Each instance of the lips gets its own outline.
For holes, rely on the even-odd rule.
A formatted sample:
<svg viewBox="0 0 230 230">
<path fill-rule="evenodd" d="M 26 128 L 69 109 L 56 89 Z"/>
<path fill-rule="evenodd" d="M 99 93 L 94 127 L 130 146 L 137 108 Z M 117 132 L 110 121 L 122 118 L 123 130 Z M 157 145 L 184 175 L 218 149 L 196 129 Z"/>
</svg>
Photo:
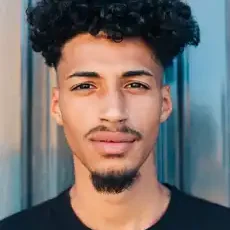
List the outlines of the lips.
<svg viewBox="0 0 230 230">
<path fill-rule="evenodd" d="M 94 141 L 105 142 L 112 142 L 116 143 L 125 142 L 133 142 L 137 139 L 134 135 L 130 134 L 125 134 L 117 132 L 111 133 L 113 132 L 99 132 L 94 134 L 93 134 L 90 139 L 90 140 Z"/>
<path fill-rule="evenodd" d="M 108 155 L 117 155 L 126 153 L 129 149 L 130 150 L 134 143 L 137 139 L 134 135 L 128 134 L 119 133 L 113 132 L 115 133 L 107 132 L 100 132 L 93 134 L 90 139 L 94 149 L 103 154 Z"/>
</svg>

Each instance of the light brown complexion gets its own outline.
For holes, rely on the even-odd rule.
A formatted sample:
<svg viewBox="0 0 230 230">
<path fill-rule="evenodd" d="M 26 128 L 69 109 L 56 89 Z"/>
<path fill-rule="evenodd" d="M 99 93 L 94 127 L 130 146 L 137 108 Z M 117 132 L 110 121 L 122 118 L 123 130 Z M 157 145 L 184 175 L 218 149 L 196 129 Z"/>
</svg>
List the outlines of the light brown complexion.
<svg viewBox="0 0 230 230">
<path fill-rule="evenodd" d="M 104 230 L 117 229 L 124 230 L 145 229 L 158 220 L 166 209 L 169 201 L 168 190 L 157 181 L 156 171 L 154 161 L 154 146 L 157 139 L 160 123 L 165 122 L 172 112 L 172 105 L 169 86 L 162 85 L 162 81 L 164 70 L 149 47 L 141 39 L 126 39 L 119 43 L 112 42 L 102 37 L 94 37 L 88 34 L 83 34 L 75 37 L 64 45 L 62 52 L 62 57 L 57 67 L 58 85 L 53 91 L 51 110 L 53 116 L 59 125 L 63 126 L 67 141 L 73 153 L 75 172 L 75 183 L 71 190 L 71 204 L 76 215 L 90 228 Z M 118 157 L 105 157 L 104 153 L 95 149 L 90 138 L 101 126 L 106 127 L 108 131 L 115 132 L 125 126 L 141 134 L 141 138 L 135 141 L 128 150 Z M 129 189 L 117 194 L 99 193 L 94 187 L 90 178 L 91 172 L 105 173 L 114 172 L 123 172 L 134 169 L 138 169 L 140 176 Z"/>
</svg>

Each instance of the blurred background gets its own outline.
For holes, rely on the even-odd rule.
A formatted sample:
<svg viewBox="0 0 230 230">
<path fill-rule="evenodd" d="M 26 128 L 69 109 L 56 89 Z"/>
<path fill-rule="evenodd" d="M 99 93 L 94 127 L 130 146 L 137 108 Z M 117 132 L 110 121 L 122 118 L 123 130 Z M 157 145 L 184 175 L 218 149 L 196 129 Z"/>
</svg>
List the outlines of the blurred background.
<svg viewBox="0 0 230 230">
<path fill-rule="evenodd" d="M 165 81 L 171 85 L 174 108 L 172 116 L 161 128 L 157 148 L 157 163 L 159 178 L 162 182 L 168 182 L 189 193 L 226 206 L 230 206 L 230 148 L 229 144 L 230 136 L 230 80 L 229 76 L 230 66 L 230 0 L 186 0 L 192 7 L 195 16 L 201 26 L 201 43 L 199 48 L 190 48 L 175 60 L 173 66 L 165 71 Z M 33 53 L 29 46 L 27 34 L 27 27 L 25 19 L 25 8 L 34 2 L 28 0 L 0 0 L 0 124 L 0 219 L 53 197 L 73 183 L 73 174 L 71 153 L 67 145 L 62 131 L 50 117 L 49 109 L 51 89 L 55 82 L 55 73 L 46 67 L 42 58 L 38 55 Z"/>
</svg>

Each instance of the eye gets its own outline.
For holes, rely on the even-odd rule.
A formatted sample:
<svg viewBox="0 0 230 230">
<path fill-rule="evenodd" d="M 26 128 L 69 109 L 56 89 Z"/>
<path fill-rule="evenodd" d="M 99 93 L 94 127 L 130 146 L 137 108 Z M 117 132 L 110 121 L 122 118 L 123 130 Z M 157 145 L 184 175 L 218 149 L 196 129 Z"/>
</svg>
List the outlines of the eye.
<svg viewBox="0 0 230 230">
<path fill-rule="evenodd" d="M 132 88 L 136 89 L 137 88 L 138 89 L 139 88 L 148 90 L 149 88 L 149 87 L 141 83 L 137 82 L 132 82 L 132 83 L 127 85 L 126 88 Z"/>
<path fill-rule="evenodd" d="M 95 86 L 91 84 L 87 83 L 82 83 L 84 84 L 80 84 L 76 86 L 73 86 L 71 89 L 71 91 L 78 90 L 88 90 L 93 88 L 91 87 L 95 88 Z"/>
</svg>

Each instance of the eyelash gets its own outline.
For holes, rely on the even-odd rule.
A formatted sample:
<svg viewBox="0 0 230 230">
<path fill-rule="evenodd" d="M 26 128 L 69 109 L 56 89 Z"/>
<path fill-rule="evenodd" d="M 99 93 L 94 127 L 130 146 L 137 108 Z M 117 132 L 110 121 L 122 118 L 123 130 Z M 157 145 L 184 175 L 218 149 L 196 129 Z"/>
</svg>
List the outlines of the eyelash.
<svg viewBox="0 0 230 230">
<path fill-rule="evenodd" d="M 89 86 L 93 86 L 93 84 L 89 83 L 83 83 L 81 84 L 80 84 L 71 88 L 71 91 L 80 90 L 89 90 L 89 88 L 85 89 L 78 89 L 79 87 L 89 85 Z M 142 88 L 146 90 L 147 90 L 151 89 L 147 86 L 141 83 L 137 82 L 133 82 L 127 85 L 129 85 L 136 84 L 142 87 L 133 87 L 134 89 L 138 88 Z"/>
</svg>

